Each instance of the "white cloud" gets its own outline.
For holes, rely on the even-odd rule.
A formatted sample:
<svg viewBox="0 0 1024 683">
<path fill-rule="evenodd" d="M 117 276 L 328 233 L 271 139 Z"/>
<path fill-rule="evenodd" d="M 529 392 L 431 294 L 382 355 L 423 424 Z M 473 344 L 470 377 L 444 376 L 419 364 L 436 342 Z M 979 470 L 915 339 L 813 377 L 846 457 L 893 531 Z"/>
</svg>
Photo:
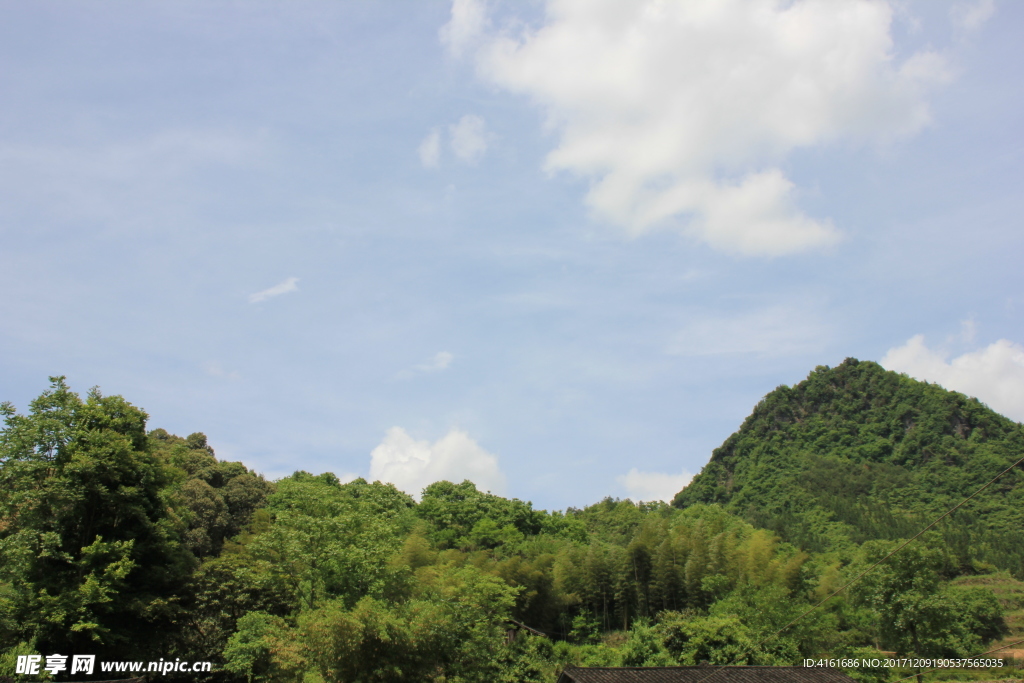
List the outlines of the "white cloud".
<svg viewBox="0 0 1024 683">
<path fill-rule="evenodd" d="M 672 223 L 716 249 L 743 254 L 779 255 L 834 243 L 839 233 L 827 222 L 804 215 L 796 203 L 796 189 L 778 166 L 792 150 L 842 140 L 883 140 L 916 132 L 929 122 L 926 90 L 948 76 L 944 60 L 934 52 L 918 52 L 899 64 L 893 57 L 892 8 L 881 0 L 689 0 L 685 2 L 594 0 L 547 0 L 544 24 L 535 30 L 497 32 L 488 29 L 485 5 L 468 0 L 457 0 L 442 38 L 453 52 L 472 54 L 481 79 L 527 96 L 547 113 L 549 126 L 559 133 L 559 143 L 545 161 L 549 172 L 570 171 L 593 181 L 586 200 L 596 214 L 637 234 Z"/>
<path fill-rule="evenodd" d="M 458 159 L 466 163 L 475 164 L 483 157 L 488 147 L 488 138 L 485 127 L 485 122 L 481 117 L 474 115 L 465 115 L 458 122 L 449 127 L 452 149 Z"/>
<path fill-rule="evenodd" d="M 947 353 L 926 347 L 923 335 L 916 335 L 901 346 L 890 349 L 880 363 L 886 368 L 904 373 L 917 379 L 936 383 L 948 389 L 976 397 L 997 411 L 1016 421 L 1024 421 L 1024 347 L 1003 338 L 984 348 L 964 354 L 947 361 Z"/>
<path fill-rule="evenodd" d="M 453 0 L 450 21 L 439 30 L 439 36 L 442 42 L 453 56 L 459 56 L 481 38 L 487 25 L 487 13 L 483 3 L 473 0 Z"/>
<path fill-rule="evenodd" d="M 449 352 L 443 351 L 439 351 L 428 363 L 419 365 L 416 368 L 424 372 L 436 372 L 444 370 L 448 368 L 455 356 Z"/>
<path fill-rule="evenodd" d="M 249 295 L 249 303 L 258 303 L 270 298 L 293 292 L 298 290 L 297 284 L 298 278 L 294 277 L 290 277 L 285 280 L 267 289 Z"/>
<path fill-rule="evenodd" d="M 627 474 L 618 476 L 617 480 L 626 490 L 629 497 L 636 501 L 659 501 L 671 502 L 675 495 L 691 481 L 694 475 L 685 471 L 678 474 L 674 474 L 640 471 L 636 468 L 632 468 Z"/>
<path fill-rule="evenodd" d="M 437 168 L 439 164 L 441 147 L 441 140 L 439 131 L 435 128 L 421 143 L 418 148 L 418 152 L 421 163 L 425 168 Z"/>
<path fill-rule="evenodd" d="M 463 431 L 454 428 L 432 445 L 427 441 L 416 441 L 401 427 L 392 427 L 387 433 L 382 443 L 373 450 L 371 456 L 370 479 L 388 482 L 418 499 L 424 487 L 437 481 L 446 480 L 458 483 L 467 479 L 473 481 L 478 488 L 500 494 L 505 490 L 505 476 L 499 468 L 497 457 L 486 451 Z"/>
<path fill-rule="evenodd" d="M 995 12 L 995 0 L 979 0 L 975 2 L 968 2 L 958 3 L 950 8 L 950 18 L 955 28 L 965 31 L 975 32 L 991 19 Z"/>
<path fill-rule="evenodd" d="M 815 351 L 822 348 L 831 335 L 830 330 L 803 310 L 784 307 L 773 307 L 729 317 L 709 317 L 692 321 L 677 333 L 668 348 L 668 353 L 687 356 L 700 356 L 734 354 L 756 354 L 764 356 L 783 356 Z"/>
</svg>

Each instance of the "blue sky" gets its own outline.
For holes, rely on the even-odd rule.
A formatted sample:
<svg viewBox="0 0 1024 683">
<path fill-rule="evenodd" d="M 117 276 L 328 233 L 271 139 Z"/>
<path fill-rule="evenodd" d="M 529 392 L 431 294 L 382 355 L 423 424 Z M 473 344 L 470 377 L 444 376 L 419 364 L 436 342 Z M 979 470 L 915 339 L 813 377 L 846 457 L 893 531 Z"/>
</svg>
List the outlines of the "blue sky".
<svg viewBox="0 0 1024 683">
<path fill-rule="evenodd" d="M 82 393 L 95 384 L 148 410 L 151 425 L 183 435 L 203 430 L 221 458 L 237 459 L 275 479 L 297 469 L 386 479 L 413 493 L 434 479 L 474 479 L 481 487 L 551 508 L 588 505 L 605 497 L 670 498 L 768 391 L 853 355 L 971 394 L 1018 421 L 1024 419 L 1024 312 L 1022 155 L 1024 7 L 1017 3 L 836 1 L 600 2 L 176 2 L 0 3 L 0 397 L 22 409 L 59 373 Z"/>
</svg>

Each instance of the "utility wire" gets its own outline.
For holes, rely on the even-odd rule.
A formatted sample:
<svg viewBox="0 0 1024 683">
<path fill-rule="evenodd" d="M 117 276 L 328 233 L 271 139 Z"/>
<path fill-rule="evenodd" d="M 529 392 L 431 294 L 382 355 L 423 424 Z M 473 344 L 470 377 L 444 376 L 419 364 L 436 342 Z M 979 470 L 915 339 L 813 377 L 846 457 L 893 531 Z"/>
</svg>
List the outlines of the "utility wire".
<svg viewBox="0 0 1024 683">
<path fill-rule="evenodd" d="M 942 520 L 954 512 L 990 486 L 1001 477 L 1019 465 L 1024 462 L 1024 456 L 1002 471 L 968 497 L 930 523 L 914 536 L 903 543 L 838 589 L 774 633 L 762 639 L 750 649 L 755 650 L 772 638 L 776 637 L 813 612 L 844 590 L 855 583 L 884 562 L 911 543 Z M 718 665 L 717 669 L 697 682 L 703 683 L 718 673 L 722 667 L 730 665 Z"/>
</svg>

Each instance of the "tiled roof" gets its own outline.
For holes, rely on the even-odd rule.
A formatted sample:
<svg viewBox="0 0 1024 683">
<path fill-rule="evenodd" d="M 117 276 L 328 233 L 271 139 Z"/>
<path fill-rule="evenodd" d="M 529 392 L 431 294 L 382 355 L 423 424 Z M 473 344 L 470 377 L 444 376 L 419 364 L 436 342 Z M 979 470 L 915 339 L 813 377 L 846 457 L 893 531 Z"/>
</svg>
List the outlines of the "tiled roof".
<svg viewBox="0 0 1024 683">
<path fill-rule="evenodd" d="M 697 667 L 613 667 L 567 668 L 559 678 L 558 683 L 697 683 L 705 681 L 709 683 L 854 683 L 852 679 L 836 669 L 786 666 L 701 666 Z"/>
</svg>

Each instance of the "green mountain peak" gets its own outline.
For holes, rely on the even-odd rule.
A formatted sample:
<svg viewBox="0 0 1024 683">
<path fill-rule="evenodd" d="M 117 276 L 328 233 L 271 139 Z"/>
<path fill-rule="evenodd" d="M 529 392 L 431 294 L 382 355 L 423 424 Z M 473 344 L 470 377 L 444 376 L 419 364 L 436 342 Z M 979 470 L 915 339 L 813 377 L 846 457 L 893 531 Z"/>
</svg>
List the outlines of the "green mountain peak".
<svg viewBox="0 0 1024 683">
<path fill-rule="evenodd" d="M 764 397 L 738 430 L 714 451 L 708 464 L 672 502 L 681 509 L 697 503 L 716 503 L 808 550 L 823 550 L 872 539 L 909 537 L 1024 455 L 1024 432 L 1021 425 L 995 412 L 977 400 L 885 369 L 876 363 L 849 358 L 836 367 L 819 366 L 805 380 L 793 386 L 781 386 Z M 1021 575 L 1024 570 L 1024 470 L 1018 469 L 1006 475 L 956 513 L 941 529 L 960 558 L 980 558 Z"/>
</svg>

